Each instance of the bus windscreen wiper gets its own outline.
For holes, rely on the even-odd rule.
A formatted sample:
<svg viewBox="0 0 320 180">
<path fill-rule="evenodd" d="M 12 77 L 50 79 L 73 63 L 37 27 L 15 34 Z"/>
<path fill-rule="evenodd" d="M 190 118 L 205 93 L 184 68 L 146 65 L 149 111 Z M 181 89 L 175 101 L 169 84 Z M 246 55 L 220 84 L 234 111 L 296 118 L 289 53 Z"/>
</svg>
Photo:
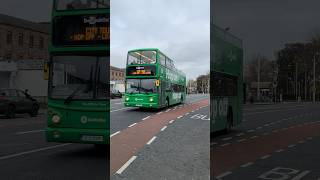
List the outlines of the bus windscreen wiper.
<svg viewBox="0 0 320 180">
<path fill-rule="evenodd" d="M 70 103 L 76 94 L 76 93 L 82 89 L 83 85 L 84 84 L 79 85 L 66 99 L 65 98 L 64 104 L 70 104 Z"/>
</svg>

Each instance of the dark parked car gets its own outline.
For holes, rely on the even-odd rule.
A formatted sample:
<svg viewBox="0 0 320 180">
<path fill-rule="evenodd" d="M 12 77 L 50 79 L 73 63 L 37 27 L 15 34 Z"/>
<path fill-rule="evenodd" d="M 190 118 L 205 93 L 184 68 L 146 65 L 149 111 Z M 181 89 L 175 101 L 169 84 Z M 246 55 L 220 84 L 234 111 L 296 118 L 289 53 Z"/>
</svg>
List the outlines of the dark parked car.
<svg viewBox="0 0 320 180">
<path fill-rule="evenodd" d="M 5 115 L 9 118 L 14 118 L 15 114 L 22 113 L 29 113 L 31 117 L 37 116 L 39 108 L 39 103 L 26 92 L 20 90 L 14 89 L 0 89 L 0 114 L 4 114 Z"/>
<path fill-rule="evenodd" d="M 113 99 L 114 98 L 118 98 L 116 97 L 121 98 L 122 98 L 122 93 L 121 92 L 116 90 L 112 90 L 111 93 L 111 98 Z"/>
</svg>

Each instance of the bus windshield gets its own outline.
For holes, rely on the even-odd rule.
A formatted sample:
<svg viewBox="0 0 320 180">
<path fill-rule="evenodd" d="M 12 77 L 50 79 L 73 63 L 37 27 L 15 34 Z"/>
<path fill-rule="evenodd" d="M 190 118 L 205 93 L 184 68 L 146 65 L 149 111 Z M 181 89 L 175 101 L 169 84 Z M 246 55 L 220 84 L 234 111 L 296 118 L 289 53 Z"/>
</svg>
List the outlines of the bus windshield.
<svg viewBox="0 0 320 180">
<path fill-rule="evenodd" d="M 64 99 L 72 97 L 72 99 L 107 99 L 107 91 L 109 87 L 107 78 L 108 77 L 104 75 L 108 72 L 107 65 L 107 57 L 87 56 L 52 56 L 52 75 L 50 79 L 50 88 L 49 86 L 50 97 L 56 99 Z"/>
<path fill-rule="evenodd" d="M 55 3 L 56 10 L 71 10 L 88 9 L 92 9 L 109 8 L 110 6 L 110 0 L 56 0 Z"/>
<path fill-rule="evenodd" d="M 157 89 L 155 85 L 155 79 L 127 79 L 127 85 L 126 92 L 131 94 L 136 93 L 147 93 L 145 94 L 152 93 L 156 93 L 157 91 Z"/>
<path fill-rule="evenodd" d="M 132 52 L 129 52 L 128 55 L 128 65 L 137 64 L 155 64 L 156 62 L 156 51 L 136 51 Z"/>
</svg>

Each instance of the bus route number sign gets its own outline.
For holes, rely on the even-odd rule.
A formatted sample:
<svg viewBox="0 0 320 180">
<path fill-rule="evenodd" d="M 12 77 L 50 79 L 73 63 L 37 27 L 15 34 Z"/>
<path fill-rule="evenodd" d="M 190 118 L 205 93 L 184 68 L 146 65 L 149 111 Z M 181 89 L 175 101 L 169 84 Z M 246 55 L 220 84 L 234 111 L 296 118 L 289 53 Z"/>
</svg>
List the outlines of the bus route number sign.
<svg viewBox="0 0 320 180">
<path fill-rule="evenodd" d="M 110 27 L 109 23 L 110 19 L 107 14 L 99 14 L 97 15 L 71 16 L 58 17 L 54 19 L 53 40 L 54 45 L 68 46 L 69 45 L 84 45 L 107 44 L 110 39 Z"/>
<path fill-rule="evenodd" d="M 154 76 L 155 74 L 155 66 L 134 66 L 132 67 L 128 67 L 127 70 L 127 76 Z"/>
</svg>

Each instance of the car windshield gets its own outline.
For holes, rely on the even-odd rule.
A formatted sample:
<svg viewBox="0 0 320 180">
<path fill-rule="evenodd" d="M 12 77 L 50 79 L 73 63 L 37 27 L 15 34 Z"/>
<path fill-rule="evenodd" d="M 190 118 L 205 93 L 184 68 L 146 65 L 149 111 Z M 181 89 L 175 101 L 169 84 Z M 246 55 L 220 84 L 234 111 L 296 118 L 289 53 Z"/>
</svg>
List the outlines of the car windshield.
<svg viewBox="0 0 320 180">
<path fill-rule="evenodd" d="M 127 79 L 127 81 L 126 92 L 131 94 L 134 93 L 156 93 L 157 91 L 157 89 L 155 85 L 155 79 Z"/>
<path fill-rule="evenodd" d="M 105 8 L 109 8 L 110 6 L 110 0 L 56 0 L 55 3 L 56 10 L 66 10 L 83 9 L 94 9 Z"/>
<path fill-rule="evenodd" d="M 128 65 L 137 64 L 155 64 L 156 62 L 156 51 L 133 51 L 128 53 Z"/>
<path fill-rule="evenodd" d="M 52 63 L 51 67 L 52 71 L 52 74 L 50 78 L 50 87 L 49 91 L 51 98 L 60 99 L 66 99 L 72 95 L 72 99 L 106 99 L 108 86 L 109 87 L 107 77 L 106 75 L 108 70 L 107 65 L 107 57 L 87 56 L 53 56 L 52 59 Z"/>
</svg>

